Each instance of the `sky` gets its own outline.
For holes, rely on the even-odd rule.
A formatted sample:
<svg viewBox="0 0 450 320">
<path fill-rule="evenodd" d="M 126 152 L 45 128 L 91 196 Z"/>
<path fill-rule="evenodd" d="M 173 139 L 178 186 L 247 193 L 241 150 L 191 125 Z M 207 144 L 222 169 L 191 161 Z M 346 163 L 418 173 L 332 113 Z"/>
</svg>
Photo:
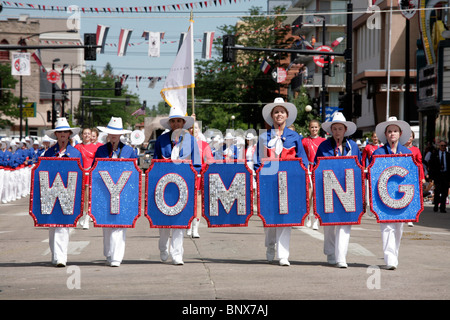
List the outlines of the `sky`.
<svg viewBox="0 0 450 320">
<path fill-rule="evenodd" d="M 98 24 L 110 26 L 106 41 L 105 54 L 97 54 L 97 61 L 86 61 L 87 67 L 92 66 L 101 73 L 108 61 L 112 66 L 115 75 L 128 74 L 129 78 L 125 83 L 131 92 L 139 94 L 141 104 L 146 99 L 148 108 L 159 103 L 162 99 L 160 93 L 164 83 L 164 79 L 157 82 L 154 88 L 148 88 L 149 82 L 148 77 L 164 77 L 168 75 L 170 69 L 175 59 L 181 33 L 188 31 L 190 11 L 186 9 L 185 4 L 193 2 L 198 4 L 201 0 L 149 0 L 145 1 L 133 0 L 97 0 L 93 1 L 81 0 L 53 0 L 49 1 L 27 0 L 23 2 L 9 2 L 23 4 L 20 9 L 4 6 L 0 18 L 17 17 L 21 14 L 28 14 L 32 17 L 65 18 L 70 19 L 72 14 L 62 11 L 50 11 L 47 6 L 67 6 L 76 5 L 81 8 L 98 8 L 100 12 L 105 8 L 123 8 L 149 6 L 163 6 L 180 5 L 181 10 L 163 10 L 150 13 L 86 13 L 80 12 L 80 33 L 95 33 Z M 216 27 L 224 25 L 233 25 L 244 15 L 248 15 L 250 7 L 261 7 L 263 11 L 267 9 L 267 0 L 231 0 L 221 0 L 221 6 L 218 0 L 216 6 L 210 3 L 207 8 L 198 6 L 193 8 L 194 28 L 194 59 L 201 59 L 202 43 L 203 33 L 207 31 L 215 31 L 215 38 L 222 35 Z M 161 57 L 147 57 L 148 45 L 142 35 L 143 31 L 165 32 L 164 43 L 161 44 Z M 133 29 L 126 55 L 122 57 L 117 56 L 117 45 L 121 28 Z M 41 5 L 41 10 L 28 10 L 29 4 L 34 6 Z M 131 79 L 140 76 L 146 79 L 139 82 L 138 88 L 135 79 Z M 44 4 L 47 10 L 42 10 Z M 213 57 L 218 55 L 214 51 Z"/>
</svg>

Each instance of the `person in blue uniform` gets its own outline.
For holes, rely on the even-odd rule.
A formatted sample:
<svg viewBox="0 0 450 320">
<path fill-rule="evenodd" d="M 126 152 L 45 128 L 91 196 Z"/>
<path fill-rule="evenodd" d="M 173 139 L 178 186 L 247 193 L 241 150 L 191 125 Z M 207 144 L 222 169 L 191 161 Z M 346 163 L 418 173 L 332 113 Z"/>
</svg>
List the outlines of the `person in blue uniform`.
<svg viewBox="0 0 450 320">
<path fill-rule="evenodd" d="M 160 124 L 169 131 L 161 135 L 156 141 L 155 146 L 154 159 L 169 159 L 174 160 L 181 159 L 192 160 L 192 163 L 197 172 L 200 173 L 202 164 L 200 155 L 198 145 L 194 137 L 187 131 L 194 123 L 194 119 L 189 116 L 185 116 L 179 108 L 175 107 L 171 107 L 169 117 L 160 120 Z M 163 262 L 167 261 L 170 253 L 173 265 L 183 265 L 183 229 L 175 228 L 160 228 L 159 231 L 160 236 L 159 243 L 160 257 Z M 172 230 L 172 237 L 170 241 L 170 234 Z"/>
<path fill-rule="evenodd" d="M 58 118 L 55 125 L 55 129 L 48 130 L 44 133 L 51 138 L 57 140 L 56 144 L 50 148 L 44 153 L 43 157 L 51 157 L 60 158 L 64 157 L 73 158 L 79 158 L 82 166 L 82 157 L 80 152 L 71 145 L 70 140 L 72 137 L 79 133 L 80 129 L 78 128 L 71 128 L 65 118 Z M 66 227 L 49 227 L 49 244 L 52 255 L 52 263 L 57 267 L 65 267 L 67 260 L 67 255 L 69 240 L 69 234 L 70 228 Z"/>
<path fill-rule="evenodd" d="M 94 159 L 100 158 L 135 159 L 136 155 L 132 147 L 124 144 L 120 141 L 120 137 L 124 134 L 131 133 L 131 130 L 123 130 L 122 118 L 113 116 L 106 127 L 101 126 L 97 127 L 100 131 L 108 134 L 107 139 L 109 142 L 97 148 Z M 126 228 L 117 228 L 103 227 L 103 234 L 104 254 L 106 258 L 106 265 L 113 267 L 119 267 L 124 257 L 126 241 Z"/>
<path fill-rule="evenodd" d="M 254 166 L 255 172 L 261 165 L 262 158 L 274 158 L 281 159 L 300 158 L 306 168 L 308 165 L 308 159 L 302 143 L 301 138 L 297 133 L 287 128 L 295 121 L 297 114 L 297 109 L 295 105 L 291 103 L 284 102 L 283 98 L 276 98 L 273 103 L 265 105 L 262 112 L 265 122 L 272 127 L 271 129 L 259 136 L 255 154 Z M 265 229 L 265 235 L 266 257 L 269 262 L 273 262 L 276 252 L 281 266 L 289 266 L 289 251 L 291 227 L 269 227 Z"/>
<path fill-rule="evenodd" d="M 352 140 L 347 138 L 356 132 L 357 126 L 353 122 L 347 121 L 341 112 L 337 112 L 333 117 L 332 121 L 325 122 L 321 125 L 323 130 L 332 136 L 321 143 L 318 148 L 315 158 L 314 163 L 317 164 L 318 158 L 323 157 L 356 156 L 359 162 L 361 163 L 362 156 L 357 144 Z M 350 236 L 351 229 L 351 225 L 337 225 L 335 226 L 324 226 L 324 253 L 327 257 L 328 263 L 340 268 L 347 268 L 346 258 Z"/>
<path fill-rule="evenodd" d="M 409 140 L 411 133 L 411 128 L 407 122 L 399 120 L 395 117 L 391 117 L 386 121 L 378 124 L 375 131 L 380 140 L 384 145 L 380 147 L 373 152 L 373 155 L 406 154 L 412 154 L 411 150 L 403 145 Z M 386 269 L 391 270 L 395 270 L 398 265 L 398 257 L 400 244 L 403 231 L 404 223 L 380 223 L 382 239 L 384 258 L 386 265 Z"/>
</svg>

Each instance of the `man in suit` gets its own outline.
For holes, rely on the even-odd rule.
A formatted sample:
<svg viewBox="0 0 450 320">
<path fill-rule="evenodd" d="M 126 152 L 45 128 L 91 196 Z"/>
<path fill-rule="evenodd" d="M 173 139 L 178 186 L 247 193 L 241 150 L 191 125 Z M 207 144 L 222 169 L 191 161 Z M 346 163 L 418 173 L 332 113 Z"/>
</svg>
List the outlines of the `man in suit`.
<svg viewBox="0 0 450 320">
<path fill-rule="evenodd" d="M 434 181 L 435 185 L 434 206 L 434 212 L 437 212 L 439 207 L 441 213 L 446 213 L 446 199 L 448 195 L 449 186 L 450 168 L 450 154 L 447 150 L 447 142 L 443 140 L 439 144 L 439 150 L 432 154 L 429 164 L 430 170 L 430 176 Z"/>
</svg>

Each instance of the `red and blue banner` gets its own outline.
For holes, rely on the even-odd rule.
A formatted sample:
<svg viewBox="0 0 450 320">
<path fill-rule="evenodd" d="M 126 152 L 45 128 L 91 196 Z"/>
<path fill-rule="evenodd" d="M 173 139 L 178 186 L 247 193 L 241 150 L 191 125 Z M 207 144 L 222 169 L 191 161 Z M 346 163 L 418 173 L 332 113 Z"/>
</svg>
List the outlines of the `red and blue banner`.
<svg viewBox="0 0 450 320">
<path fill-rule="evenodd" d="M 401 155 L 375 155 L 371 164 L 368 169 L 369 169 L 370 210 L 375 214 L 379 223 L 402 222 L 417 222 L 420 214 L 423 210 L 423 195 L 418 166 L 415 162 L 413 156 L 409 154 Z"/>
<path fill-rule="evenodd" d="M 197 172 L 192 165 L 191 160 L 152 160 L 152 163 L 146 173 L 146 197 L 145 214 L 149 221 L 152 228 L 188 228 L 196 210 L 196 191 L 195 184 L 197 177 Z"/>
<path fill-rule="evenodd" d="M 322 225 L 336 225 L 359 224 L 365 209 L 364 200 L 365 191 L 364 186 L 363 168 L 359 163 L 356 156 L 344 156 L 342 157 L 319 157 L 318 162 L 313 171 L 314 197 L 314 212 L 319 219 Z"/>
<path fill-rule="evenodd" d="M 307 174 L 307 170 L 302 163 L 300 159 L 263 159 L 263 163 L 257 172 L 258 198 L 258 214 L 262 220 L 265 227 L 301 226 L 309 212 L 309 190 Z"/>
<path fill-rule="evenodd" d="M 245 160 L 235 160 L 232 162 L 224 162 L 220 160 L 209 164 L 202 170 L 202 191 L 203 215 L 207 222 L 209 227 L 226 227 L 247 226 L 249 218 L 253 213 L 253 207 L 252 172 L 247 166 Z"/>
<path fill-rule="evenodd" d="M 76 158 L 52 158 L 42 157 L 32 170 L 31 177 L 30 214 L 34 220 L 35 226 L 40 227 L 75 227 L 79 218 L 83 215 L 84 194 L 83 177 L 84 171 L 81 166 L 80 160 Z"/>
<path fill-rule="evenodd" d="M 139 218 L 141 210 L 141 170 L 137 167 L 135 159 L 121 159 L 99 158 L 94 163 L 90 171 L 90 191 L 91 199 L 89 209 L 89 214 L 92 218 L 94 222 L 94 227 L 134 228 L 136 220 Z"/>
</svg>

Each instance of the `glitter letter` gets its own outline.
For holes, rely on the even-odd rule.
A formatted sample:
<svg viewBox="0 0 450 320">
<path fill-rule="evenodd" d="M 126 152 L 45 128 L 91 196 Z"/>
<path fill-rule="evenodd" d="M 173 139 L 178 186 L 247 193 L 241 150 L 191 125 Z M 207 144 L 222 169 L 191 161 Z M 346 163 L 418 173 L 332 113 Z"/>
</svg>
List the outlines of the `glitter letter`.
<svg viewBox="0 0 450 320">
<path fill-rule="evenodd" d="M 127 171 L 123 172 L 118 180 L 117 184 L 114 183 L 108 171 L 99 171 L 99 173 L 108 190 L 110 193 L 110 214 L 119 214 L 120 210 L 120 194 L 132 173 L 131 171 Z"/>
<path fill-rule="evenodd" d="M 387 185 L 389 180 L 392 176 L 397 175 L 403 178 L 409 173 L 407 169 L 397 166 L 393 166 L 384 170 L 380 176 L 377 185 L 378 193 L 382 202 L 387 206 L 394 209 L 401 209 L 407 207 L 411 202 L 414 197 L 415 190 L 413 185 L 400 185 L 398 188 L 398 192 L 403 193 L 403 197 L 397 200 L 392 198 L 389 194 Z"/>
<path fill-rule="evenodd" d="M 279 172 L 278 173 L 278 186 L 279 206 L 279 213 L 282 214 L 288 214 L 288 203 L 287 176 L 287 172 L 285 171 L 281 171 Z"/>
<path fill-rule="evenodd" d="M 158 208 L 164 215 L 171 216 L 175 216 L 183 211 L 188 201 L 188 187 L 186 182 L 179 174 L 170 173 L 165 175 L 160 179 L 156 185 L 155 190 L 155 202 Z M 164 193 L 166 186 L 170 183 L 174 183 L 178 187 L 179 193 L 179 197 L 176 204 L 172 206 L 170 206 L 165 202 L 164 197 Z"/>
<path fill-rule="evenodd" d="M 352 169 L 345 169 L 345 182 L 347 190 L 345 193 L 334 173 L 332 170 L 323 170 L 323 181 L 324 203 L 324 213 L 334 213 L 333 191 L 335 192 L 346 212 L 352 212 L 356 211 L 356 207 L 354 179 L 354 173 Z"/>
<path fill-rule="evenodd" d="M 233 179 L 229 189 L 226 189 L 221 178 L 219 174 L 209 174 L 209 196 L 210 216 L 219 216 L 219 205 L 218 203 L 220 200 L 227 214 L 229 213 L 236 199 L 237 201 L 237 215 L 246 215 L 246 178 L 245 173 L 237 173 Z"/>
<path fill-rule="evenodd" d="M 56 176 L 51 187 L 49 181 L 49 173 L 46 171 L 40 171 L 39 174 L 40 191 L 41 199 L 41 214 L 45 215 L 47 214 L 51 214 L 57 199 L 59 200 L 63 215 L 72 215 L 74 212 L 75 198 L 78 172 L 69 172 L 68 175 L 67 188 L 65 187 L 59 172 Z"/>
</svg>

